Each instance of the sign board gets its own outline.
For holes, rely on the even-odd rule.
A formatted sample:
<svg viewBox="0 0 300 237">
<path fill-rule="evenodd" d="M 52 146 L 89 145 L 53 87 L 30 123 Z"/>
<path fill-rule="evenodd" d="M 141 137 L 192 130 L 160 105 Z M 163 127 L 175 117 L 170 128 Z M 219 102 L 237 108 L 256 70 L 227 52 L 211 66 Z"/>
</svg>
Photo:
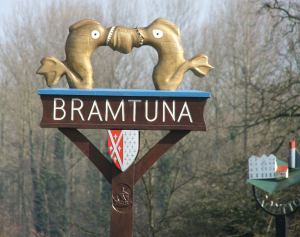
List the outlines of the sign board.
<svg viewBox="0 0 300 237">
<path fill-rule="evenodd" d="M 193 90 L 185 91 L 170 91 L 115 89 L 93 89 L 89 90 L 73 89 L 41 89 L 37 91 L 41 97 L 43 108 L 43 114 L 41 123 L 41 127 L 46 128 L 75 128 L 108 129 L 150 130 L 188 130 L 205 131 L 206 129 L 203 112 L 206 101 L 211 95 L 207 92 L 197 91 Z"/>
</svg>

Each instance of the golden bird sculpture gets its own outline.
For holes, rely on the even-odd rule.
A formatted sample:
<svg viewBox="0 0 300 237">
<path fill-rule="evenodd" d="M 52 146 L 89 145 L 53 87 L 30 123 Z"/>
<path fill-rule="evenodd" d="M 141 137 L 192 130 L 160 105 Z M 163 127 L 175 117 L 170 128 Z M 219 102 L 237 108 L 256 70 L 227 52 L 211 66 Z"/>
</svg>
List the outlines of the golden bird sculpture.
<svg viewBox="0 0 300 237">
<path fill-rule="evenodd" d="M 91 57 L 96 48 L 106 44 L 107 30 L 97 21 L 88 19 L 84 19 L 74 24 L 69 27 L 69 35 L 68 35 L 65 47 L 66 58 L 63 62 L 53 57 L 46 57 L 41 60 L 41 65 L 37 71 L 37 73 L 45 76 L 47 85 L 51 87 L 57 84 L 60 78 L 64 75 L 66 75 L 67 81 L 70 88 L 88 89 L 93 88 L 93 70 L 91 62 Z"/>
<path fill-rule="evenodd" d="M 97 21 L 88 19 L 82 20 L 70 26 L 69 33 L 65 47 L 66 57 L 66 61 L 61 61 L 53 57 L 46 57 L 41 60 L 41 65 L 37 72 L 45 76 L 47 85 L 51 87 L 55 85 L 63 75 L 66 75 L 69 87 L 74 88 L 88 89 L 93 88 L 93 71 L 91 63 L 91 56 L 98 46 L 108 46 L 112 49 L 125 54 L 130 53 L 134 47 L 140 47 L 146 45 L 152 46 L 158 52 L 158 62 L 154 68 L 152 77 L 154 85 L 157 90 L 176 90 L 182 81 L 186 71 L 190 70 L 197 76 L 201 77 L 206 76 L 213 67 L 208 62 L 208 57 L 200 53 L 188 61 L 184 56 L 184 51 L 181 43 L 180 30 L 174 23 L 162 18 L 158 18 L 152 22 L 149 26 L 138 28 L 130 28 L 122 26 L 114 26 L 109 28 L 105 28 Z"/>
</svg>

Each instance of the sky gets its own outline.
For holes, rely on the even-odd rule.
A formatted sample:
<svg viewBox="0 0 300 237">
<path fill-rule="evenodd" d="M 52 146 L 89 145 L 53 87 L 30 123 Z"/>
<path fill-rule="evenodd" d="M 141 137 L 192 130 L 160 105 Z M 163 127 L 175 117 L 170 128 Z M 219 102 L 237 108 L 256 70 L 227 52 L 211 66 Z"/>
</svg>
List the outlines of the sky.
<svg viewBox="0 0 300 237">
<path fill-rule="evenodd" d="M 32 0 L 0 0 L 0 21 L 8 16 L 10 16 L 13 10 L 15 5 L 16 5 L 20 2 L 23 2 L 21 3 L 26 4 L 26 2 L 32 2 Z M 49 2 L 49 0 L 37 0 L 40 1 Z"/>
<path fill-rule="evenodd" d="M 22 0 L 0 0 L 0 21 L 4 18 L 10 15 L 12 12 L 14 5 L 21 1 L 22 2 Z M 205 0 L 201 0 L 201 5 L 205 5 L 207 7 L 209 1 Z M 40 1 L 49 2 L 49 0 L 38 0 Z M 29 1 L 30 0 L 25 0 L 25 1 Z M 24 4 L 24 0 L 23 2 Z"/>
<path fill-rule="evenodd" d="M 3 17 L 7 16 L 12 10 L 13 7 L 16 2 L 18 2 L 18 0 L 0 0 L 0 19 L 3 19 Z"/>
<path fill-rule="evenodd" d="M 14 17 L 13 12 L 16 6 L 20 5 L 22 6 L 26 5 L 26 3 L 37 1 L 45 3 L 48 3 L 52 1 L 57 1 L 55 0 L 0 0 L 0 38 L 2 38 L 4 33 L 1 29 L 1 24 L 2 24 L 4 20 L 8 20 L 8 23 L 11 17 Z M 200 4 L 202 9 L 201 14 L 199 14 L 200 21 L 204 21 L 202 20 L 207 17 L 207 14 L 209 14 L 209 6 L 214 2 L 220 1 L 218 0 L 196 0 L 194 1 L 199 1 L 199 6 Z M 160 1 L 165 1 L 163 0 L 157 0 Z M 106 0 L 109 1 L 111 0 Z M 192 1 L 194 0 L 189 0 Z"/>
<path fill-rule="evenodd" d="M 1 40 L 4 36 L 5 39 L 5 36 L 1 28 L 2 22 L 5 19 L 11 16 L 15 5 L 16 4 L 21 0 L 0 0 L 0 36 Z"/>
</svg>

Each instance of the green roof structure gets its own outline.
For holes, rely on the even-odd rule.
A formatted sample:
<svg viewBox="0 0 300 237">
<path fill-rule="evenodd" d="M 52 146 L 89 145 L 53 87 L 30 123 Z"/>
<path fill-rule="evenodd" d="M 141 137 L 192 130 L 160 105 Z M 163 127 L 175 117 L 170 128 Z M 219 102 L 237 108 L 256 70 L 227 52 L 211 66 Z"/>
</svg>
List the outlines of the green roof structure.
<svg viewBox="0 0 300 237">
<path fill-rule="evenodd" d="M 247 183 L 252 185 L 270 194 L 281 191 L 299 183 L 300 183 L 300 169 L 289 169 L 289 177 L 285 179 L 249 179 L 248 178 Z M 279 160 L 277 160 L 277 164 L 281 166 L 286 165 L 287 167 L 287 163 L 283 161 Z"/>
</svg>

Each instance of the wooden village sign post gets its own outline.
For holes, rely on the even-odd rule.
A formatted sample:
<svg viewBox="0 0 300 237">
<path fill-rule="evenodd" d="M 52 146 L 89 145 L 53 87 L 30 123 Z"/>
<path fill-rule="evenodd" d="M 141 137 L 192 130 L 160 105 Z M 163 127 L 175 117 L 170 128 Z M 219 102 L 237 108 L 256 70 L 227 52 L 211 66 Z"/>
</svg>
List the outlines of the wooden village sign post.
<svg viewBox="0 0 300 237">
<path fill-rule="evenodd" d="M 41 97 L 43 105 L 43 117 L 41 123 L 41 127 L 46 128 L 57 128 L 75 144 L 94 164 L 112 186 L 111 236 L 116 237 L 123 237 L 132 236 L 133 212 L 133 193 L 134 185 L 149 168 L 169 149 L 184 137 L 192 130 L 199 131 L 205 131 L 205 124 L 203 118 L 203 112 L 204 106 L 209 94 L 202 92 L 180 92 L 142 91 L 128 90 L 124 91 L 112 90 L 85 90 L 67 89 L 63 90 L 41 89 L 39 93 Z M 170 130 L 170 132 L 148 151 L 136 164 L 132 164 L 125 172 L 120 171 L 116 166 L 109 162 L 105 157 L 77 128 L 84 129 L 136 129 L 159 130 Z M 97 107 L 92 105 L 97 103 L 99 110 L 94 108 Z"/>
<path fill-rule="evenodd" d="M 179 29 L 172 23 L 164 19 L 159 18 L 146 27 L 142 28 L 129 28 L 121 26 L 106 28 L 94 20 L 82 20 L 70 26 L 66 46 L 66 61 L 61 61 L 53 57 L 47 57 L 43 59 L 37 73 L 44 75 L 48 86 L 53 87 L 64 74 L 71 89 L 40 89 L 38 92 L 41 98 L 43 107 L 43 116 L 40 124 L 42 128 L 57 128 L 77 146 L 98 169 L 112 186 L 112 203 L 110 237 L 132 237 L 133 225 L 133 204 L 134 185 L 162 155 L 191 131 L 206 131 L 203 115 L 205 103 L 210 96 L 209 92 L 195 91 L 175 91 L 181 82 L 186 71 L 191 70 L 198 76 L 205 76 L 212 67 L 208 63 L 208 57 L 200 54 L 189 60 L 184 59 L 184 52 L 181 45 Z M 156 90 L 102 89 L 93 89 L 92 67 L 90 60 L 92 53 L 97 47 L 106 45 L 122 53 L 129 53 L 133 47 L 140 47 L 144 45 L 151 45 L 157 50 L 159 60 L 153 72 L 153 80 Z M 125 149 L 129 145 L 119 146 L 121 138 L 126 143 L 126 134 L 130 134 L 133 139 L 132 148 L 137 146 L 137 136 L 125 132 L 137 130 L 170 130 L 170 132 L 148 151 L 138 162 L 134 163 L 134 159 L 137 151 L 121 154 L 120 150 Z M 112 163 L 77 129 L 109 129 Z"/>
</svg>

